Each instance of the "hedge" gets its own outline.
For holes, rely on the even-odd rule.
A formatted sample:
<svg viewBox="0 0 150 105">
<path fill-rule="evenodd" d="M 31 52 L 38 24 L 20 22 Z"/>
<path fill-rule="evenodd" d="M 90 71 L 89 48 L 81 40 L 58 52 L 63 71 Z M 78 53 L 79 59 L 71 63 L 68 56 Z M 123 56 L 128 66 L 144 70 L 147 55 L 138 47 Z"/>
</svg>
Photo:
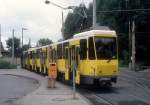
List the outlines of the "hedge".
<svg viewBox="0 0 150 105">
<path fill-rule="evenodd" d="M 11 64 L 11 63 L 4 60 L 0 60 L 0 69 L 16 69 L 17 67 L 17 65 L 13 64 Z"/>
</svg>

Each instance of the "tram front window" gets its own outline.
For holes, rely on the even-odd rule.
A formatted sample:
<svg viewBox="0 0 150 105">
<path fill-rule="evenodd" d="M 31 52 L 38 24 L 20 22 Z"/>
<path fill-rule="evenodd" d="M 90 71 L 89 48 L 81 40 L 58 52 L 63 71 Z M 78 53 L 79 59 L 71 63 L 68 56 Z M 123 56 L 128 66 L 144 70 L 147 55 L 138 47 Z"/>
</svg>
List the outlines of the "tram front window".
<svg viewBox="0 0 150 105">
<path fill-rule="evenodd" d="M 95 43 L 96 49 L 97 59 L 116 59 L 117 57 L 117 53 L 116 50 L 117 52 L 116 42 L 116 38 L 114 37 L 95 37 Z"/>
</svg>

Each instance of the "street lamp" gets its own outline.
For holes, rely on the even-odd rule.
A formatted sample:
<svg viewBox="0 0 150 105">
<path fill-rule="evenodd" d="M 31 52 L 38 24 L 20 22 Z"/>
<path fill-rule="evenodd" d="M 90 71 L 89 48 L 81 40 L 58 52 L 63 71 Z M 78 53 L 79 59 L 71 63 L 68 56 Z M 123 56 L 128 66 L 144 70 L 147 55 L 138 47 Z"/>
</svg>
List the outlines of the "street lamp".
<svg viewBox="0 0 150 105">
<path fill-rule="evenodd" d="M 52 2 L 48 0 L 46 0 L 45 3 L 46 4 L 51 4 L 62 9 L 66 9 L 65 8 L 59 5 Z"/>
<path fill-rule="evenodd" d="M 15 45 L 14 38 L 15 30 L 13 28 L 12 33 L 12 65 L 14 62 L 14 52 L 15 46 L 14 43 Z"/>
<path fill-rule="evenodd" d="M 96 14 L 96 0 L 93 0 L 93 25 L 92 23 L 93 29 L 96 27 L 96 19 L 97 21 Z"/>
<path fill-rule="evenodd" d="M 24 30 L 29 30 L 26 28 L 22 28 L 22 48 L 23 46 L 23 34 Z"/>
<path fill-rule="evenodd" d="M 61 33 L 62 31 L 62 35 L 64 38 L 64 24 L 63 19 L 64 21 L 63 16 L 64 18 L 63 10 L 65 10 L 70 9 L 75 10 L 76 6 L 70 6 L 66 7 L 66 8 L 52 2 L 48 0 L 46 0 L 45 3 L 46 4 L 51 4 L 57 7 L 62 9 L 62 28 Z M 83 10 L 83 14 L 78 11 L 74 11 L 74 12 L 83 18 L 87 18 L 87 13 L 86 15 L 84 8 Z M 81 8 L 83 8 L 82 6 Z"/>
<path fill-rule="evenodd" d="M 63 10 L 69 9 L 73 9 L 72 8 L 71 6 L 67 8 L 65 8 L 57 4 L 53 3 L 48 0 L 46 0 L 45 3 L 46 4 L 51 4 L 57 7 L 62 9 L 62 28 L 61 33 L 62 31 L 62 35 L 64 38 L 64 24 L 63 19 L 64 21 L 63 16 L 64 18 Z"/>
<path fill-rule="evenodd" d="M 2 57 L 2 53 L 1 52 L 2 52 L 2 48 L 1 35 L 1 23 L 0 25 L 0 57 Z"/>
</svg>

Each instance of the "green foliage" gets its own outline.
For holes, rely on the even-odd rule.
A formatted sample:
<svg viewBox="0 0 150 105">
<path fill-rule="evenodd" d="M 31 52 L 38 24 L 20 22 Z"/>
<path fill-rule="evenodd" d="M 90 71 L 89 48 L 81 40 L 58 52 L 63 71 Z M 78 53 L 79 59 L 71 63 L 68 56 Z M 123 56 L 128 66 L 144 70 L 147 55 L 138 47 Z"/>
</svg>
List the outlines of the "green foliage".
<svg viewBox="0 0 150 105">
<path fill-rule="evenodd" d="M 111 29 L 116 31 L 118 36 L 119 46 L 119 58 L 122 59 L 125 64 L 129 61 L 129 52 L 129 18 L 131 22 L 133 19 L 135 22 L 136 27 L 135 31 L 136 37 L 136 59 L 137 61 L 141 60 L 150 59 L 150 55 L 149 57 L 150 51 L 149 47 L 150 43 L 149 31 L 150 21 L 150 12 L 148 11 L 142 11 L 122 12 L 99 12 L 102 11 L 121 10 L 132 9 L 143 9 L 150 8 L 150 1 L 148 0 L 97 0 L 96 6 L 97 8 L 97 24 L 101 26 L 107 26 Z M 67 39 L 71 37 L 76 33 L 80 32 L 92 26 L 92 3 L 91 3 L 88 8 L 85 9 L 86 12 L 88 17 L 87 19 L 84 19 L 77 14 L 76 15 L 74 10 L 73 13 L 69 13 L 66 19 L 64 26 L 64 38 Z M 124 54 L 124 52 L 127 52 L 128 54 Z M 79 7 L 75 8 L 78 9 Z"/>
<path fill-rule="evenodd" d="M 19 48 L 20 44 L 20 40 L 21 39 L 14 37 L 14 47 L 15 49 Z M 10 39 L 6 40 L 7 48 L 10 48 L 8 49 L 12 48 L 12 38 L 8 38 Z"/>
<path fill-rule="evenodd" d="M 43 46 L 54 43 L 52 42 L 53 41 L 47 38 L 43 38 L 41 39 L 37 42 L 37 46 Z"/>
<path fill-rule="evenodd" d="M 74 13 L 69 13 L 65 21 L 64 28 L 64 37 L 63 35 L 64 39 L 67 39 L 71 37 L 76 33 L 78 33 L 84 30 L 85 29 L 89 28 L 90 26 L 91 28 L 92 22 L 92 18 L 90 17 L 86 18 L 88 19 L 81 17 L 83 16 L 79 15 L 80 12 L 80 14 L 82 13 L 80 5 L 79 7 L 76 7 L 73 12 Z M 86 13 L 89 14 L 91 13 L 88 13 L 92 11 L 90 10 L 92 5 L 90 5 L 89 9 L 85 8 Z"/>
<path fill-rule="evenodd" d="M 119 66 L 121 67 L 128 66 L 129 62 L 129 54 L 125 49 L 123 52 L 123 59 L 122 57 L 119 61 Z"/>
<path fill-rule="evenodd" d="M 0 60 L 0 69 L 16 69 L 17 67 L 17 65 L 11 64 L 9 64 L 11 63 L 4 60 Z"/>
<path fill-rule="evenodd" d="M 15 57 L 19 57 L 21 54 L 20 41 L 20 39 L 15 37 L 14 38 L 14 51 Z M 12 38 L 8 38 L 10 39 L 6 40 L 7 47 L 9 50 L 11 54 L 12 48 Z"/>
<path fill-rule="evenodd" d="M 31 47 L 27 44 L 25 44 L 24 46 L 23 44 L 22 51 L 25 51 L 29 49 Z"/>
<path fill-rule="evenodd" d="M 119 60 L 119 67 L 128 67 L 129 62 L 128 64 L 128 62 L 123 60 Z"/>
</svg>

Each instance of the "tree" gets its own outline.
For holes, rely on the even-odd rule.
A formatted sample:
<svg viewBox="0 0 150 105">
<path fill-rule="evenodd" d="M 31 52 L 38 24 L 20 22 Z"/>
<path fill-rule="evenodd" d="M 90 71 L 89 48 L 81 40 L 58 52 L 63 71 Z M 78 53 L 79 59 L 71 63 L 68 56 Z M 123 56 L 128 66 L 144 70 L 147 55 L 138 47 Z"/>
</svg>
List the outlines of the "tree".
<svg viewBox="0 0 150 105">
<path fill-rule="evenodd" d="M 22 51 L 25 51 L 29 49 L 30 47 L 30 45 L 29 44 L 25 44 L 24 46 L 23 44 Z"/>
<path fill-rule="evenodd" d="M 43 38 L 39 40 L 38 39 L 37 46 L 43 46 L 54 43 L 52 42 L 53 41 L 47 38 Z"/>
<path fill-rule="evenodd" d="M 20 39 L 15 37 L 14 37 L 14 51 L 15 57 L 19 57 L 21 54 L 20 43 Z M 12 48 L 12 38 L 8 38 L 8 40 L 6 40 L 7 47 L 9 50 L 11 54 Z"/>
<path fill-rule="evenodd" d="M 78 13 L 81 13 L 82 15 L 83 10 L 82 12 L 81 5 L 82 5 L 84 4 L 80 4 L 80 6 L 75 8 L 73 12 L 74 13 L 70 13 L 68 14 L 64 24 L 64 39 L 66 39 L 70 38 L 76 33 L 82 32 L 83 30 L 89 27 L 89 26 L 90 25 L 85 23 L 89 23 L 92 21 L 87 21 L 91 18 L 88 17 L 87 19 L 80 16 Z M 89 12 L 88 11 L 86 7 L 84 8 L 85 12 Z"/>
<path fill-rule="evenodd" d="M 149 45 L 150 43 L 149 29 L 150 23 L 150 12 L 148 11 L 143 11 L 121 12 L 99 12 L 102 11 L 121 10 L 130 9 L 149 9 L 150 7 L 150 1 L 148 0 L 103 0 L 97 0 L 97 23 L 101 26 L 107 26 L 111 29 L 116 31 L 118 36 L 119 42 L 119 58 L 122 59 L 126 59 L 129 54 L 129 39 L 128 41 L 129 35 L 129 18 L 132 22 L 133 19 L 135 21 L 136 29 L 136 47 L 137 51 L 136 56 L 136 60 L 146 59 L 150 59 L 149 53 L 150 53 Z M 86 7 L 86 12 L 88 16 L 88 17 L 84 23 L 85 25 L 85 27 L 81 30 L 80 26 L 81 26 L 83 19 L 77 15 L 76 16 L 75 12 L 71 13 L 69 13 L 65 21 L 64 27 L 65 31 L 64 30 L 65 35 L 64 36 L 66 40 L 76 33 L 80 32 L 88 28 L 92 26 L 92 11 L 93 7 L 92 2 L 87 9 Z M 75 8 L 78 9 L 79 7 Z M 126 54 L 123 53 L 126 52 Z"/>
</svg>

